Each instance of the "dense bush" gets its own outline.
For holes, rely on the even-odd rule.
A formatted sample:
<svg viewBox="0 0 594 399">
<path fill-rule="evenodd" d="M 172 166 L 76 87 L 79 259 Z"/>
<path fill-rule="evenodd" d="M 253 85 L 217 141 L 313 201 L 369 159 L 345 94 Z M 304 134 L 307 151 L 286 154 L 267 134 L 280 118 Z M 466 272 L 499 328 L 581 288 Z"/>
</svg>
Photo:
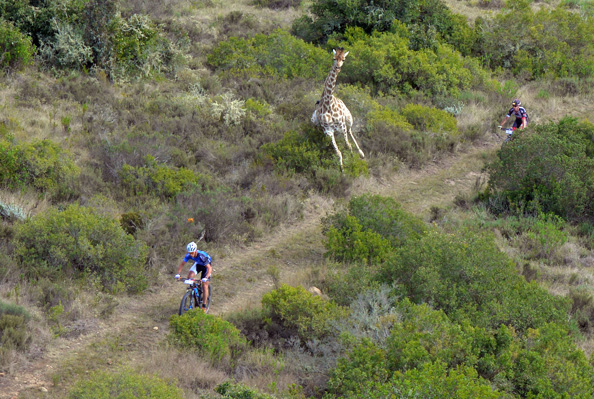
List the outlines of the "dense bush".
<svg viewBox="0 0 594 399">
<path fill-rule="evenodd" d="M 164 199 L 170 199 L 175 198 L 181 191 L 188 191 L 198 186 L 200 179 L 199 175 L 191 170 L 184 168 L 173 168 L 166 165 L 158 164 L 154 157 L 149 155 L 145 157 L 145 166 L 139 167 L 135 167 L 125 164 L 119 172 L 122 187 L 129 196 L 137 196 L 153 194 Z"/>
<path fill-rule="evenodd" d="M 127 80 L 131 78 L 151 76 L 155 74 L 172 72 L 186 61 L 178 50 L 183 40 L 173 44 L 149 17 L 135 14 L 126 19 L 121 17 L 118 11 L 116 2 L 112 0 L 72 0 L 68 1 L 54 0 L 35 2 L 20 0 L 8 0 L 0 3 L 0 15 L 12 22 L 22 33 L 31 37 L 34 45 L 40 48 L 39 55 L 49 68 L 58 69 L 104 69 L 114 80 Z"/>
<path fill-rule="evenodd" d="M 517 213 L 532 212 L 553 213 L 571 221 L 590 221 L 594 215 L 593 201 L 594 197 L 594 146 L 591 139 L 594 134 L 594 125 L 588 122 L 579 122 L 573 118 L 566 117 L 559 122 L 535 126 L 532 130 L 520 135 L 509 145 L 504 147 L 498 154 L 498 159 L 486 167 L 489 173 L 489 199 L 491 209 L 495 212 L 509 211 Z"/>
<path fill-rule="evenodd" d="M 284 284 L 279 288 L 264 295 L 262 299 L 263 313 L 272 329 L 280 327 L 285 337 L 298 336 L 304 342 L 325 337 L 332 333 L 332 321 L 346 316 L 348 312 L 334 303 L 312 294 L 300 286 L 292 287 Z"/>
<path fill-rule="evenodd" d="M 245 349 L 247 342 L 238 329 L 231 324 L 217 317 L 205 314 L 201 309 L 194 309 L 180 316 L 174 315 L 170 318 L 170 332 L 168 338 L 170 343 L 176 346 L 198 350 L 205 355 L 214 363 L 219 363 L 226 362 L 236 358 Z"/>
<path fill-rule="evenodd" d="M 566 77 L 571 76 L 588 77 L 594 75 L 594 27 L 587 18 L 583 18 L 580 14 L 561 7 L 553 8 L 543 7 L 534 12 L 528 0 L 508 2 L 509 6 L 493 19 L 477 19 L 476 29 L 481 32 L 480 43 L 476 48 L 475 55 L 481 58 L 486 65 L 493 69 L 499 67 L 509 69 L 521 78 L 528 79 L 546 76 L 553 77 Z"/>
<path fill-rule="evenodd" d="M 357 83 L 367 86 L 371 86 L 374 91 L 395 95 L 404 94 L 411 95 L 419 91 L 428 97 L 445 96 L 458 96 L 462 90 L 486 84 L 488 77 L 487 73 L 479 67 L 476 61 L 466 58 L 446 44 L 438 44 L 435 49 L 411 50 L 405 26 L 399 25 L 394 31 L 381 33 L 375 32 L 370 35 L 365 34 L 360 28 L 347 28 L 344 40 L 331 39 L 328 44 L 333 47 L 344 47 L 350 51 L 348 60 L 344 65 L 341 72 L 341 78 L 348 83 Z"/>
<path fill-rule="evenodd" d="M 468 319 L 475 325 L 489 329 L 496 328 L 501 324 L 511 325 L 520 332 L 525 332 L 530 328 L 538 328 L 549 322 L 567 323 L 567 316 L 569 309 L 568 301 L 549 294 L 535 283 L 527 283 L 522 276 L 518 274 L 513 263 L 496 246 L 493 239 L 485 235 L 468 232 L 453 234 L 432 232 L 418 240 L 412 240 L 396 252 L 394 257 L 385 263 L 379 280 L 387 284 L 398 283 L 397 292 L 409 298 L 415 303 L 431 303 L 435 308 L 444 310 L 451 319 L 457 321 Z"/>
<path fill-rule="evenodd" d="M 346 213 L 336 213 L 323 221 L 326 227 L 324 233 L 328 239 L 326 246 L 329 256 L 341 261 L 360 261 L 366 263 L 380 263 L 387 259 L 393 249 L 405 245 L 408 240 L 415 240 L 425 235 L 427 229 L 423 221 L 403 211 L 398 203 L 390 198 L 373 195 L 364 195 L 350 199 Z"/>
<path fill-rule="evenodd" d="M 96 276 L 105 290 L 118 292 L 124 290 L 135 292 L 143 290 L 147 284 L 147 275 L 143 272 L 148 251 L 145 244 L 136 240 L 123 231 L 117 220 L 99 214 L 92 209 L 70 204 L 64 211 L 52 209 L 17 226 L 15 233 L 15 255 L 21 264 L 24 275 L 30 279 L 37 279 L 44 276 L 53 279 L 60 279 L 67 275 L 86 277 Z"/>
<path fill-rule="evenodd" d="M 303 174 L 319 189 L 324 192 L 331 191 L 332 187 L 340 184 L 345 179 L 339 168 L 339 160 L 330 138 L 319 129 L 309 126 L 303 128 L 303 133 L 292 131 L 287 132 L 279 142 L 266 144 L 261 147 L 262 156 L 260 162 L 272 161 L 277 171 L 288 175 Z M 344 168 L 344 174 L 348 177 L 356 177 L 367 174 L 367 163 L 356 154 L 352 153 L 343 147 L 341 142 L 342 135 L 336 134 L 335 139 L 342 149 Z"/>
<path fill-rule="evenodd" d="M 325 51 L 292 36 L 288 32 L 277 30 L 269 35 L 259 34 L 250 39 L 231 38 L 227 41 L 219 43 L 208 56 L 208 63 L 218 71 L 229 77 L 241 77 L 245 78 L 267 76 L 290 79 L 297 78 L 304 78 L 322 80 L 331 68 L 331 57 Z"/>
<path fill-rule="evenodd" d="M 0 70 L 19 70 L 31 63 L 35 49 L 30 38 L 19 31 L 12 23 L 0 18 Z"/>
<path fill-rule="evenodd" d="M 68 394 L 68 399 L 126 399 L 130 398 L 139 399 L 181 399 L 185 397 L 182 390 L 178 388 L 172 383 L 163 380 L 159 377 L 137 373 L 127 369 L 124 370 L 95 372 L 79 380 L 70 390 Z"/>
<path fill-rule="evenodd" d="M 72 196 L 75 192 L 75 180 L 78 176 L 80 170 L 74 163 L 70 154 L 58 145 L 49 140 L 35 141 L 28 143 L 17 143 L 13 140 L 9 140 L 0 138 L 0 183 L 12 189 L 21 189 L 30 186 L 39 191 L 44 192 L 57 199 L 64 199 Z"/>
<path fill-rule="evenodd" d="M 568 392 L 586 399 L 592 392 L 593 370 L 586 357 L 574 344 L 565 327 L 555 324 L 544 324 L 540 329 L 529 329 L 520 335 L 511 327 L 503 325 L 490 331 L 465 323 L 459 324 L 447 317 L 443 312 L 432 310 L 427 304 L 415 305 L 406 299 L 396 305 L 395 310 L 388 317 L 394 323 L 387 340 L 377 340 L 363 339 L 353 345 L 347 355 L 339 360 L 328 383 L 329 391 L 334 397 L 359 397 L 379 389 L 394 393 L 399 391 L 395 388 L 404 382 L 409 392 L 425 392 L 421 397 L 434 397 L 427 392 L 439 392 L 446 387 L 455 390 L 450 393 L 456 397 L 491 397 L 518 395 L 522 397 L 543 397 L 560 398 Z M 406 376 L 419 375 L 436 363 L 440 365 L 442 378 L 407 381 Z M 471 381 L 451 381 L 442 386 L 445 375 L 454 376 L 462 369 Z"/>
<path fill-rule="evenodd" d="M 178 66 L 183 64 L 185 60 L 176 47 L 163 33 L 160 28 L 148 16 L 135 14 L 126 19 L 117 16 L 112 20 L 110 26 L 111 53 L 111 76 L 117 80 L 125 80 L 129 78 L 153 76 L 157 74 L 174 72 Z"/>
<path fill-rule="evenodd" d="M 437 41 L 443 41 L 453 45 L 465 54 L 469 54 L 475 39 L 475 34 L 466 21 L 464 17 L 452 13 L 445 3 L 439 0 L 407 0 L 375 1 L 367 0 L 345 1 L 318 0 L 313 2 L 311 8 L 314 18 L 305 16 L 295 22 L 293 29 L 296 34 L 308 39 L 323 42 L 334 33 L 342 33 L 350 27 L 359 27 L 369 34 L 375 31 L 381 32 L 392 30 L 394 25 L 400 21 L 408 26 L 417 48 L 430 47 L 435 45 Z"/>
</svg>

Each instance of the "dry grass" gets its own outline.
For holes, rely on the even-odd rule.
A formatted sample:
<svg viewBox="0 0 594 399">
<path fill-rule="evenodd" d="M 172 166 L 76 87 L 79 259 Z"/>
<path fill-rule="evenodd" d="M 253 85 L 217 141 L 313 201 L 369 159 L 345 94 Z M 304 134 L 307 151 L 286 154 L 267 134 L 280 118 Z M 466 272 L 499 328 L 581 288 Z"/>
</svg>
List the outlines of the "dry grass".
<svg viewBox="0 0 594 399">
<path fill-rule="evenodd" d="M 155 374 L 162 378 L 167 380 L 176 381 L 176 385 L 184 390 L 187 394 L 188 399 L 195 398 L 199 398 L 202 391 L 209 391 L 214 389 L 218 385 L 228 379 L 226 373 L 211 366 L 209 360 L 200 358 L 196 353 L 189 351 L 184 351 L 183 348 L 174 348 L 164 349 L 160 348 L 155 350 L 150 351 L 136 363 L 136 367 L 138 367 L 140 372 L 150 374 Z"/>
</svg>

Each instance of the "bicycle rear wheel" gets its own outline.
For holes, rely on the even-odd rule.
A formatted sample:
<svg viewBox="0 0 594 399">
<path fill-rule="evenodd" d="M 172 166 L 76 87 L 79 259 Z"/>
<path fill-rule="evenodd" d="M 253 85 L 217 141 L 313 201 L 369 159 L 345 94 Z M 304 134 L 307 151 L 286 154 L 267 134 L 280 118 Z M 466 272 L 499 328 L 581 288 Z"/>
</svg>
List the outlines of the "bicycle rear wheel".
<svg viewBox="0 0 594 399">
<path fill-rule="evenodd" d="M 193 292 L 192 290 L 188 290 L 183 297 L 180 306 L 179 313 L 180 317 L 182 315 L 189 310 L 194 308 L 195 304 L 194 303 L 194 297 Z"/>
</svg>

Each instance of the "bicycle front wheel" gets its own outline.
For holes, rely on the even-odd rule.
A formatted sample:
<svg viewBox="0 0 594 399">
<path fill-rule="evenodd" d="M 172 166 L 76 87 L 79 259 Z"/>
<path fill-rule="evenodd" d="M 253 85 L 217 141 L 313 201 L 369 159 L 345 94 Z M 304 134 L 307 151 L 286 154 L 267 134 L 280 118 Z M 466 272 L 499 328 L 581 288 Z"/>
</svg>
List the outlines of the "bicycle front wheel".
<svg viewBox="0 0 594 399">
<path fill-rule="evenodd" d="M 194 308 L 194 298 L 192 290 L 188 290 L 183 297 L 180 306 L 179 313 L 180 317 L 182 315 L 189 310 L 193 308 Z"/>
</svg>

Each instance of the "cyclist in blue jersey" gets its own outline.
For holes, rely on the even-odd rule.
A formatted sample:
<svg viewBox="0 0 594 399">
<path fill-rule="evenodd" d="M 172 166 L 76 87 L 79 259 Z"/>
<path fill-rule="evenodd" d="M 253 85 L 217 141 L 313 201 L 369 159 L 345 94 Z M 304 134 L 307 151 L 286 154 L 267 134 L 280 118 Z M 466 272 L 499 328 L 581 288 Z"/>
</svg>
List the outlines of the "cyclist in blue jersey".
<svg viewBox="0 0 594 399">
<path fill-rule="evenodd" d="M 195 242 L 190 242 L 187 246 L 187 253 L 184 257 L 178 268 L 177 274 L 175 275 L 175 279 L 180 279 L 180 274 L 185 264 L 190 260 L 194 262 L 193 266 L 190 268 L 187 279 L 192 279 L 199 272 L 201 272 L 201 278 L 203 289 L 202 308 L 206 310 L 206 302 L 209 296 L 209 284 L 212 271 L 212 267 L 211 265 L 212 259 L 210 255 L 203 251 L 199 251 Z"/>
<path fill-rule="evenodd" d="M 512 103 L 512 107 L 508 112 L 504 120 L 500 124 L 499 129 L 503 126 L 512 115 L 515 116 L 515 120 L 512 129 L 523 129 L 527 126 L 528 116 L 525 108 L 521 107 L 521 103 L 519 99 L 514 99 Z"/>
</svg>

